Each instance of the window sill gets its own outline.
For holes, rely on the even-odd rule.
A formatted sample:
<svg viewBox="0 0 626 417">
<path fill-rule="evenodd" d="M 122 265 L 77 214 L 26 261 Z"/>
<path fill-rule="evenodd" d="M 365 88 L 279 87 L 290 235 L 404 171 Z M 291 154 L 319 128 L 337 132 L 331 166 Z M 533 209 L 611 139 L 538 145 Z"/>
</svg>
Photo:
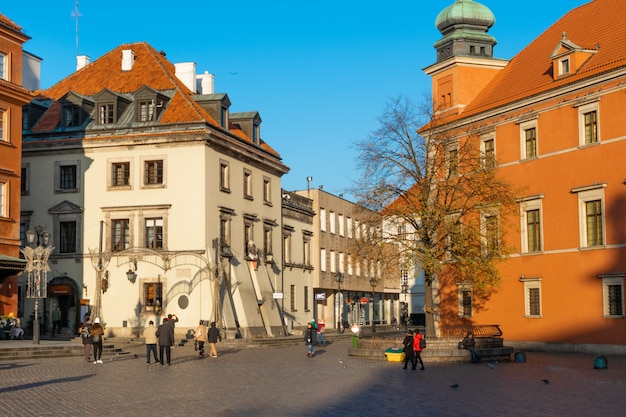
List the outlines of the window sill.
<svg viewBox="0 0 626 417">
<path fill-rule="evenodd" d="M 602 318 L 607 319 L 622 319 L 626 318 L 626 316 L 624 315 L 603 315 Z"/>
<path fill-rule="evenodd" d="M 579 247 L 579 251 L 583 251 L 598 250 L 606 249 L 606 245 L 602 244 L 603 245 L 589 246 L 583 247 Z"/>
<path fill-rule="evenodd" d="M 541 315 L 525 315 L 524 318 L 533 319 L 540 319 L 544 317 Z"/>
<path fill-rule="evenodd" d="M 220 191 L 222 192 L 229 193 L 230 195 L 231 191 L 229 188 L 222 187 L 220 187 Z"/>
<path fill-rule="evenodd" d="M 162 189 L 166 188 L 166 187 L 165 183 L 160 183 L 156 184 L 143 184 L 141 188 L 144 189 Z"/>
<path fill-rule="evenodd" d="M 586 144 L 579 144 L 578 149 L 582 149 L 590 147 L 592 147 L 600 145 L 600 141 L 598 139 L 598 141 Z"/>
<path fill-rule="evenodd" d="M 55 189 L 55 193 L 57 194 L 74 193 L 78 193 L 81 191 L 77 188 L 74 188 L 70 189 Z"/>
<path fill-rule="evenodd" d="M 251 201 L 254 201 L 254 199 L 252 195 L 244 195 L 244 199 Z"/>
<path fill-rule="evenodd" d="M 131 185 L 123 185 L 115 186 L 117 185 L 112 185 L 107 188 L 107 191 L 127 191 L 132 190 L 132 189 Z"/>
</svg>

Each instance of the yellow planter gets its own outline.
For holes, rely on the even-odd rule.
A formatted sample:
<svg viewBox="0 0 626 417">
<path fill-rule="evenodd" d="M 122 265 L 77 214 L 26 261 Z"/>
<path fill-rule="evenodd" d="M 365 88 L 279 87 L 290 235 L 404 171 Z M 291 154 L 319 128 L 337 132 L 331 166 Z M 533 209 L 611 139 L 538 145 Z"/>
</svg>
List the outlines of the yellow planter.
<svg viewBox="0 0 626 417">
<path fill-rule="evenodd" d="M 386 350 L 385 351 L 385 355 L 387 359 L 387 361 L 392 362 L 401 362 L 404 360 L 405 354 L 402 349 L 403 348 L 390 348 Z"/>
</svg>

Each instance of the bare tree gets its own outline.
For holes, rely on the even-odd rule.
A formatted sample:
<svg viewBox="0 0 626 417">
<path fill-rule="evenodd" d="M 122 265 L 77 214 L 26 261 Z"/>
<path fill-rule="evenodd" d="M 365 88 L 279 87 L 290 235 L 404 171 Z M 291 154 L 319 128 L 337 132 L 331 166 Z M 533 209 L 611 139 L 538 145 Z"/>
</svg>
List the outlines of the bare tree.
<svg viewBox="0 0 626 417">
<path fill-rule="evenodd" d="M 475 296 L 484 300 L 501 283 L 496 263 L 505 258 L 507 251 L 502 245 L 504 232 L 505 218 L 513 213 L 515 198 L 511 185 L 497 173 L 495 161 L 489 147 L 482 146 L 478 127 L 461 130 L 446 122 L 446 115 L 437 113 L 431 104 L 417 105 L 406 97 L 400 97 L 390 101 L 379 119 L 379 127 L 366 139 L 355 143 L 359 153 L 361 177 L 352 190 L 361 204 L 384 215 L 386 223 L 384 238 L 398 246 L 402 259 L 414 262 L 423 270 L 425 278 L 425 306 L 427 335 L 435 336 L 435 322 L 439 307 L 433 287 L 438 288 L 440 278 L 448 273 L 458 282 L 470 283 Z"/>
</svg>

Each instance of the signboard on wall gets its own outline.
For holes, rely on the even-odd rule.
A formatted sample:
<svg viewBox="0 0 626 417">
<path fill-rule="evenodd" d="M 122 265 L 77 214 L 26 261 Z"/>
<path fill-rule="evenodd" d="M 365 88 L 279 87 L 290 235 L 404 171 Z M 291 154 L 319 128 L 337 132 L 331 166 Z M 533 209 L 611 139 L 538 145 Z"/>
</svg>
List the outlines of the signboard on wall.
<svg viewBox="0 0 626 417">
<path fill-rule="evenodd" d="M 326 300 L 326 294 L 323 292 L 318 292 L 320 293 L 315 293 L 315 300 L 318 301 L 322 301 Z"/>
</svg>

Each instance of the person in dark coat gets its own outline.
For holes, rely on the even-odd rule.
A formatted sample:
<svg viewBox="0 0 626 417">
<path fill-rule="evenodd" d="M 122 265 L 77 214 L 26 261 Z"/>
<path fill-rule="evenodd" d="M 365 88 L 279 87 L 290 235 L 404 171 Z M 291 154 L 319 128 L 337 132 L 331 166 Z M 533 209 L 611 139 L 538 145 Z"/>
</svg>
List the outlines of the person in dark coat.
<svg viewBox="0 0 626 417">
<path fill-rule="evenodd" d="M 210 357 L 215 358 L 219 355 L 218 354 L 216 348 L 216 344 L 219 339 L 220 343 L 222 339 L 220 333 L 216 326 L 216 322 L 211 322 L 210 327 L 208 331 L 208 335 L 207 339 L 210 347 Z"/>
<path fill-rule="evenodd" d="M 463 339 L 461 343 L 464 348 L 465 349 L 470 351 L 471 353 L 471 359 L 472 363 L 476 363 L 480 361 L 480 357 L 477 352 L 475 346 L 475 341 L 474 336 L 472 331 L 468 331 L 466 336 Z"/>
<path fill-rule="evenodd" d="M 164 365 L 164 353 L 168 365 L 172 364 L 171 363 L 171 346 L 173 346 L 175 341 L 174 334 L 174 328 L 167 318 L 164 318 L 162 324 L 158 328 L 156 333 L 158 340 L 161 365 Z"/>
<path fill-rule="evenodd" d="M 414 334 L 412 330 L 409 330 L 406 335 L 403 341 L 403 351 L 405 355 L 404 358 L 404 365 L 402 369 L 407 369 L 407 365 L 410 361 L 414 367 L 411 369 L 415 369 L 415 366 L 413 365 L 414 353 L 413 340 L 414 342 Z"/>
</svg>

